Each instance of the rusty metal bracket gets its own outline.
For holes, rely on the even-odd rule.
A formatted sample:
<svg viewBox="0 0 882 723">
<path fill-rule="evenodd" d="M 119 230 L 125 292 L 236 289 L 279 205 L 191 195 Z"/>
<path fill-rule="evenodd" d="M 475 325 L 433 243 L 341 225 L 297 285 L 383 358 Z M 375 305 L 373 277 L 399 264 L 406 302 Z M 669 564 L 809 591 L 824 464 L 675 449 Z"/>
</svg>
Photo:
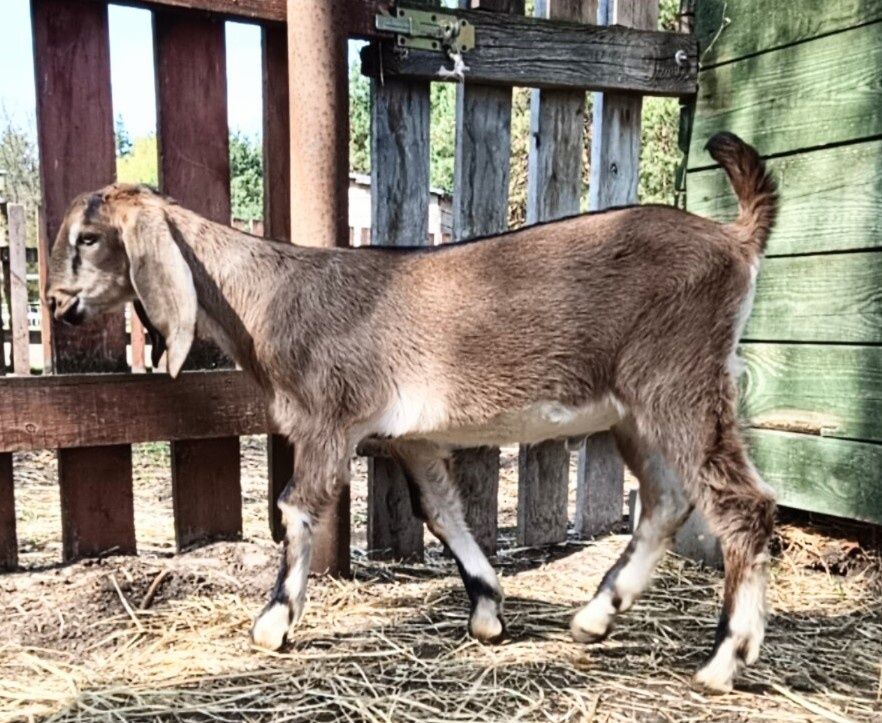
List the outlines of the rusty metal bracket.
<svg viewBox="0 0 882 723">
<path fill-rule="evenodd" d="M 456 15 L 438 10 L 420 10 L 401 7 L 391 9 L 390 13 L 380 13 L 375 16 L 376 30 L 394 33 L 396 45 L 400 47 L 442 52 L 451 56 L 460 55 L 475 47 L 475 30 L 473 25 L 466 20 L 456 17 Z"/>
</svg>

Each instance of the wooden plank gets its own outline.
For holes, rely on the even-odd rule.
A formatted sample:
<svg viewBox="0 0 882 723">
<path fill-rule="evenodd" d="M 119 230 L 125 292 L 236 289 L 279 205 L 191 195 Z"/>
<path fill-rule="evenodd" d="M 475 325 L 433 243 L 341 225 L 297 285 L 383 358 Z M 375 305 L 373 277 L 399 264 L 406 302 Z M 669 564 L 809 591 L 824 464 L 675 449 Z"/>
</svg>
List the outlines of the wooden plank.
<svg viewBox="0 0 882 723">
<path fill-rule="evenodd" d="M 10 317 L 12 344 L 12 369 L 15 374 L 30 375 L 28 312 L 27 265 L 25 250 L 26 236 L 25 210 L 22 205 L 10 203 L 7 208 L 9 250 L 10 298 Z"/>
<path fill-rule="evenodd" d="M 857 252 L 853 253 L 766 259 L 761 268 L 754 307 L 743 337 L 744 341 L 796 341 L 801 342 L 882 343 L 882 252 Z"/>
<path fill-rule="evenodd" d="M 754 430 L 748 434 L 751 456 L 764 478 L 777 491 L 779 505 L 875 523 L 882 524 L 882 496 L 879 492 L 879 471 L 882 467 L 882 445 L 781 432 Z"/>
<path fill-rule="evenodd" d="M 40 310 L 41 318 L 40 341 L 42 349 L 43 363 L 43 374 L 49 374 L 54 372 L 53 362 L 52 317 L 48 305 L 43 302 L 43 295 L 48 283 L 48 267 L 50 251 L 50 246 L 46 231 L 45 218 L 42 207 L 38 207 L 36 214 L 36 224 L 38 240 L 37 256 L 38 274 L 38 280 L 40 291 Z"/>
<path fill-rule="evenodd" d="M 185 444 L 175 444 L 172 449 L 172 477 L 179 482 L 173 485 L 173 504 L 175 512 L 175 529 L 176 543 L 179 550 L 210 539 L 240 539 L 242 531 L 242 514 L 239 447 L 237 437 L 189 441 Z"/>
<path fill-rule="evenodd" d="M 604 27 L 562 21 L 563 11 L 551 21 L 542 17 L 510 16 L 487 12 L 458 10 L 456 15 L 471 22 L 475 26 L 476 48 L 467 51 L 464 58 L 468 67 L 464 82 L 507 86 L 629 92 L 667 96 L 689 96 L 697 91 L 697 46 L 693 37 L 685 34 L 638 30 L 622 27 Z M 392 43 L 382 43 L 379 48 L 362 54 L 364 72 L 374 77 L 398 76 L 427 80 L 450 80 L 441 69 L 452 65 L 440 53 L 411 49 L 403 53 Z M 547 0 L 536 0 L 538 6 Z"/>
<path fill-rule="evenodd" d="M 777 154 L 804 148 L 836 144 L 882 134 L 882 115 L 876 111 L 882 102 L 882 23 L 875 23 L 703 71 L 700 76 L 695 119 L 689 156 L 689 168 L 714 166 L 704 147 L 710 135 L 723 130 L 734 132 L 756 147 L 762 155 Z"/>
<path fill-rule="evenodd" d="M 115 149 L 112 108 L 107 5 L 81 0 L 31 0 L 35 63 L 38 138 L 46 234 L 51 246 L 70 200 L 77 194 L 103 186 L 115 179 Z M 134 524 L 131 509 L 132 490 L 131 449 L 127 444 L 114 447 L 58 449 L 58 462 L 62 509 L 63 555 L 67 561 L 82 554 L 100 554 L 109 549 L 125 552 L 135 552 Z M 124 316 L 119 312 L 73 328 L 52 323 L 53 370 L 61 373 L 127 370 Z"/>
<path fill-rule="evenodd" d="M 115 4 L 126 5 L 151 9 L 164 8 L 205 13 L 240 21 L 245 20 L 261 21 L 264 26 L 273 23 L 285 23 L 287 19 L 287 0 L 119 0 Z M 387 37 L 387 33 L 380 33 L 375 29 L 374 18 L 377 13 L 388 10 L 392 0 L 347 0 L 347 22 L 349 34 L 355 37 Z M 99 2 L 105 0 L 93 0 Z"/>
<path fill-rule="evenodd" d="M 51 247 L 69 203 L 79 193 L 93 190 L 113 181 L 115 177 L 115 151 L 111 97 L 109 43 L 106 5 L 85 0 L 31 0 L 34 39 L 38 138 L 40 154 L 40 166 L 47 234 Z M 57 372 L 126 372 L 124 319 L 121 313 L 110 318 L 104 317 L 76 328 L 55 323 L 53 331 Z"/>
<path fill-rule="evenodd" d="M 702 67 L 707 68 L 719 63 L 731 61 L 749 55 L 782 47 L 882 19 L 882 5 L 864 0 L 801 0 L 797 3 L 770 3 L 764 0 L 700 0 L 695 7 L 695 30 L 702 54 Z"/>
<path fill-rule="evenodd" d="M 290 154 L 287 28 L 265 25 L 262 30 L 263 126 L 263 171 L 265 236 L 281 240 L 290 240 Z M 284 528 L 277 502 L 279 496 L 293 476 L 294 449 L 282 435 L 269 435 L 267 443 L 268 465 L 268 516 L 271 534 L 276 542 L 284 538 Z"/>
<path fill-rule="evenodd" d="M 14 492 L 13 461 L 11 453 L 0 453 L 0 570 L 6 571 L 16 569 L 18 562 Z"/>
<path fill-rule="evenodd" d="M 533 90 L 531 102 L 531 140 L 528 161 L 527 224 L 534 224 L 578 213 L 580 209 L 582 142 L 586 97 L 581 90 Z M 566 540 L 569 467 L 569 454 L 563 442 L 548 442 L 538 445 L 522 446 L 519 455 L 518 543 L 522 545 L 540 545 L 560 542 Z M 558 3 L 553 0 L 539 0 L 534 8 L 537 16 L 586 22 L 594 18 L 597 6 L 594 0 Z"/>
<path fill-rule="evenodd" d="M 230 217 L 230 174 L 224 25 L 220 19 L 158 10 L 154 15 L 154 39 L 157 91 L 159 178 L 162 189 L 189 208 L 216 222 L 228 224 Z M 231 520 L 226 511 L 241 504 L 238 438 L 222 437 L 211 441 L 173 442 L 171 448 L 173 493 L 176 529 L 183 531 L 177 537 L 179 543 L 229 536 Z M 211 344 L 194 344 L 187 367 L 232 366 Z M 186 502 L 214 499 L 212 507 L 201 509 Z M 208 453 L 202 469 L 196 461 L 200 453 Z"/>
<path fill-rule="evenodd" d="M 348 245 L 349 130 L 347 41 L 346 37 L 347 7 L 340 3 L 305 4 L 298 0 L 288 0 L 289 125 L 291 162 L 290 177 L 290 198 L 292 218 L 297 217 L 296 242 L 306 245 L 330 247 Z M 348 491 L 339 490 L 338 498 L 328 506 L 315 528 L 310 566 L 313 572 L 345 576 L 350 574 L 349 540 L 350 520 Z"/>
<path fill-rule="evenodd" d="M 882 347 L 802 344 L 762 344 L 746 343 L 741 345 L 740 353 L 748 365 L 741 380 L 743 414 L 750 420 L 750 426 L 826 436 L 882 442 Z"/>
<path fill-rule="evenodd" d="M 133 373 L 142 373 L 146 372 L 146 363 L 145 352 L 146 346 L 145 333 L 145 329 L 132 305 L 128 305 L 128 315 L 131 332 L 130 331 L 131 357 L 131 368 Z"/>
<path fill-rule="evenodd" d="M 108 554 L 136 554 L 132 482 L 110 490 L 106 481 L 118 477 L 131 480 L 131 449 L 127 444 L 107 447 L 66 449 L 58 457 L 59 478 L 63 480 L 60 491 L 61 495 L 63 555 L 65 560 Z"/>
<path fill-rule="evenodd" d="M 372 224 L 371 245 L 425 245 L 428 233 L 429 184 L 429 128 L 430 106 L 429 84 L 388 78 L 384 83 L 372 80 L 372 168 L 371 172 Z M 368 516 L 368 549 L 377 557 L 421 558 L 423 551 L 423 525 L 413 514 L 403 473 L 396 461 L 376 458 L 369 465 Z"/>
<path fill-rule="evenodd" d="M 767 163 L 779 186 L 780 208 L 776 223 L 768 243 L 767 256 L 882 248 L 882 148 L 882 140 L 815 150 L 791 156 L 770 159 Z M 737 202 L 724 172 L 718 169 L 687 173 L 688 192 L 687 201 L 689 210 L 700 215 L 727 221 L 737 216 Z"/>
<path fill-rule="evenodd" d="M 642 97 L 618 93 L 601 93 L 594 95 L 591 173 L 589 187 L 589 209 L 594 210 L 637 203 L 641 133 Z M 577 468 L 577 490 L 575 528 L 577 535 L 586 538 L 608 531 L 621 520 L 624 500 L 624 467 L 611 432 L 591 435 L 580 449 Z M 619 24 L 654 30 L 658 24 L 658 0 L 648 0 L 626 3 L 619 0 L 600 0 L 597 10 L 598 22 L 605 24 Z"/>
<path fill-rule="evenodd" d="M 455 172 L 453 207 L 453 237 L 458 240 L 505 231 L 508 225 L 508 199 L 511 149 L 511 113 L 512 91 L 508 88 L 469 84 L 457 86 Z M 466 520 L 477 542 L 487 554 L 495 554 L 497 545 L 498 517 L 499 448 L 483 448 L 455 452 L 452 468 L 462 496 Z M 524 14 L 523 0 L 474 0 L 470 6 L 484 10 L 514 14 Z"/>
<path fill-rule="evenodd" d="M 186 372 L 176 381 L 165 375 L 64 375 L 45 377 L 7 377 L 0 379 L 0 394 L 5 402 L 0 407 L 0 452 L 7 452 L 85 446 L 94 446 L 265 433 L 270 429 L 263 392 L 246 374 L 236 371 Z"/>
</svg>

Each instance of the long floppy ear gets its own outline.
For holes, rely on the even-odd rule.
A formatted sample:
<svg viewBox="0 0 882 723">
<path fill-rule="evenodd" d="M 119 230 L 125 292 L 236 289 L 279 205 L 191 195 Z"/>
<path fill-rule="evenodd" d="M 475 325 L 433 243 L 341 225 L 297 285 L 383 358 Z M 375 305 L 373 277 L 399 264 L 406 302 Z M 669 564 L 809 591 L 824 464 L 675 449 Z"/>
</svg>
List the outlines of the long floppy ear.
<svg viewBox="0 0 882 723">
<path fill-rule="evenodd" d="M 173 237 L 169 222 L 161 209 L 149 208 L 141 211 L 132 227 L 122 234 L 129 258 L 131 282 L 151 324 L 165 339 L 168 372 L 173 379 L 181 370 L 194 340 L 198 303 L 191 270 Z"/>
</svg>

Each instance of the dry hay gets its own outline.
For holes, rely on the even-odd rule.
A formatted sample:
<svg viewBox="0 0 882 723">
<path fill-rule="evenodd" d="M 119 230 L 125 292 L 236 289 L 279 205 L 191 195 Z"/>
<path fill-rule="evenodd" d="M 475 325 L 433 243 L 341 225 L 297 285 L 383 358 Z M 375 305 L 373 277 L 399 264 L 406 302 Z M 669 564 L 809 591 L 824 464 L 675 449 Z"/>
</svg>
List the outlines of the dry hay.
<svg viewBox="0 0 882 723">
<path fill-rule="evenodd" d="M 136 461 L 139 544 L 149 554 L 58 566 L 51 563 L 58 528 L 37 519 L 22 524 L 29 541 L 25 561 L 38 569 L 0 577 L 0 723 L 13 720 L 94 721 L 374 720 L 379 721 L 531 720 L 576 721 L 684 720 L 865 721 L 882 719 L 882 564 L 848 537 L 829 537 L 807 527 L 784 526 L 777 542 L 770 592 L 772 610 L 768 638 L 759 663 L 740 677 L 736 693 L 712 697 L 691 688 L 690 677 L 710 649 L 718 611 L 721 575 L 670 555 L 649 593 L 625 616 L 607 641 L 597 646 L 576 645 L 566 633 L 570 616 L 587 598 L 628 539 L 622 535 L 541 550 L 516 549 L 509 530 L 496 564 L 503 574 L 510 639 L 499 647 L 483 647 L 465 636 L 467 604 L 453 564 L 433 545 L 424 564 L 386 564 L 355 555 L 353 580 L 313 579 L 307 613 L 283 655 L 252 650 L 246 634 L 275 573 L 277 550 L 265 538 L 262 447 L 246 442 L 244 483 L 246 543 L 222 543 L 172 556 L 167 481 L 145 484 L 152 463 Z M 501 486 L 502 526 L 511 525 L 514 470 L 506 457 Z M 35 479 L 17 489 L 19 500 L 46 507 L 48 485 Z M 358 524 L 363 483 L 353 489 Z"/>
</svg>

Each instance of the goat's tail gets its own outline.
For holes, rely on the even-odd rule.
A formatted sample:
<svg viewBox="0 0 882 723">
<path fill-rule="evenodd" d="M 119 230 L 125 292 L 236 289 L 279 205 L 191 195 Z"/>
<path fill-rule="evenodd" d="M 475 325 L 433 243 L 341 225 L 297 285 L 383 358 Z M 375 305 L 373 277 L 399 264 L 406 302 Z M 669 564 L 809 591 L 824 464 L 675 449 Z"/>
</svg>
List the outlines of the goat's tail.
<svg viewBox="0 0 882 723">
<path fill-rule="evenodd" d="M 778 211 L 778 196 L 775 181 L 767 171 L 764 163 L 755 149 L 730 132 L 721 132 L 712 136 L 705 147 L 714 160 L 721 165 L 726 172 L 739 202 L 739 215 L 736 223 L 747 231 L 747 249 L 754 255 L 763 253 Z"/>
</svg>

